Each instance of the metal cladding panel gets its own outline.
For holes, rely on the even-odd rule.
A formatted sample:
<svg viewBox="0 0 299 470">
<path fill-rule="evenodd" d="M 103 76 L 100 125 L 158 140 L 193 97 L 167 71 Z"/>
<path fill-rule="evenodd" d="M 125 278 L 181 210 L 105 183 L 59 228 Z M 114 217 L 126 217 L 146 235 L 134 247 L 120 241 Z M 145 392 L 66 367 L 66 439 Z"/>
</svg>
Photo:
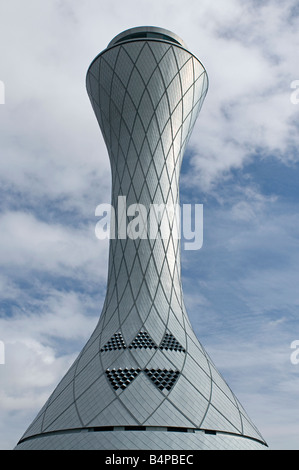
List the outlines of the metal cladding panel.
<svg viewBox="0 0 299 470">
<path fill-rule="evenodd" d="M 57 418 L 65 410 L 69 409 L 74 403 L 73 388 L 73 384 L 71 383 L 49 404 L 44 414 L 43 425 L 43 429 L 47 429 Z M 77 415 L 76 426 L 81 425 Z"/>
<path fill-rule="evenodd" d="M 259 431 L 257 429 L 249 419 L 247 415 L 243 414 L 241 414 L 242 423 L 243 429 L 243 434 L 245 435 L 252 436 L 252 437 L 257 439 L 263 441 L 263 438 Z"/>
<path fill-rule="evenodd" d="M 26 439 L 25 438 L 30 436 L 39 435 L 42 431 L 42 426 L 44 414 L 43 413 L 43 409 L 46 407 L 44 407 L 35 419 L 31 424 L 27 430 L 22 437 L 22 439 Z"/>
<path fill-rule="evenodd" d="M 88 364 L 82 369 L 79 369 L 73 382 L 73 389 L 72 394 L 76 397 L 80 396 L 83 393 L 90 387 L 92 386 L 95 381 L 99 379 L 99 370 L 101 370 L 101 363 L 98 354 L 91 358 Z"/>
<path fill-rule="evenodd" d="M 147 426 L 161 426 L 161 420 L 163 420 L 164 426 L 176 427 L 178 422 L 185 428 L 191 428 L 193 425 L 192 421 L 179 410 L 168 400 L 164 400 L 156 410 L 144 423 Z"/>
<path fill-rule="evenodd" d="M 263 444 L 243 436 L 264 441 L 198 341 L 193 331 L 184 305 L 181 280 L 180 241 L 175 232 L 175 213 L 169 213 L 166 225 L 168 237 L 151 237 L 145 229 L 144 237 L 134 236 L 134 226 L 126 211 L 131 204 L 142 204 L 146 209 L 146 216 L 139 220 L 159 226 L 157 212 L 151 212 L 154 204 L 163 208 L 179 205 L 179 176 L 183 153 L 206 94 L 208 82 L 204 67 L 188 50 L 171 40 L 145 39 L 126 39 L 121 35 L 121 41 L 113 43 L 92 62 L 87 75 L 87 90 L 109 153 L 112 176 L 112 204 L 115 209 L 115 237 L 110 240 L 107 292 L 99 323 L 77 360 L 53 393 L 40 415 L 24 435 L 17 448 L 58 449 L 155 449 L 263 448 Z M 145 431 L 104 431 L 107 427 L 146 426 Z M 189 432 L 170 432 L 154 431 L 152 426 L 165 429 L 165 426 L 174 426 Z M 204 430 L 222 431 L 216 435 L 205 434 Z M 125 206 L 120 209 L 120 197 L 125 198 Z M 123 233 L 123 222 L 130 231 Z M 94 425 L 102 432 L 87 432 L 93 430 Z M 139 216 L 143 212 L 135 206 Z"/>
<path fill-rule="evenodd" d="M 106 426 L 113 426 L 117 425 L 122 426 L 131 426 L 138 425 L 137 421 L 130 411 L 123 404 L 119 399 L 115 399 L 112 403 L 107 406 L 103 411 L 96 415 L 94 417 L 88 424 L 88 426 L 97 426 L 101 427 Z"/>
<path fill-rule="evenodd" d="M 77 391 L 76 398 L 76 406 L 79 414 L 84 425 L 88 423 L 114 400 L 114 396 L 110 393 L 110 388 L 105 376 L 104 374 L 80 395 Z M 101 400 L 98 398 L 101 397 Z"/>
<path fill-rule="evenodd" d="M 143 374 L 139 374 L 130 387 L 122 392 L 119 398 L 128 410 L 129 409 L 136 419 L 138 423 L 144 423 L 160 404 L 161 402 L 161 396 L 159 392 L 153 383 Z"/>
<path fill-rule="evenodd" d="M 221 411 L 216 408 L 211 403 L 207 410 L 204 420 L 202 421 L 201 426 L 204 429 L 212 429 L 218 431 L 220 431 L 224 429 L 228 432 L 242 434 L 240 431 L 230 420 L 231 416 L 223 410 L 221 408 Z"/>
<path fill-rule="evenodd" d="M 73 404 L 59 411 L 59 413 L 53 413 L 49 418 L 46 423 L 43 424 L 43 433 L 60 430 L 68 429 L 77 428 L 82 426 L 82 421 L 79 419 L 75 402 Z"/>
</svg>

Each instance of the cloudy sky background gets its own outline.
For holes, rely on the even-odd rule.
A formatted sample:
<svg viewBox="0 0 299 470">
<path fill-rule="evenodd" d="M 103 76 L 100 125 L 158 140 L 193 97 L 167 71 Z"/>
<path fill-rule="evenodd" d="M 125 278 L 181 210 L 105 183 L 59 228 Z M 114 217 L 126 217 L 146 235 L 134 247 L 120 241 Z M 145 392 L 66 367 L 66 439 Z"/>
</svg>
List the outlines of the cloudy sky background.
<svg viewBox="0 0 299 470">
<path fill-rule="evenodd" d="M 108 243 L 95 238 L 95 209 L 99 203 L 110 203 L 110 167 L 104 143 L 85 90 L 85 75 L 90 62 L 120 32 L 133 26 L 150 25 L 164 27 L 180 35 L 209 72 L 210 88 L 184 159 L 181 182 L 181 197 L 183 203 L 202 203 L 204 207 L 204 245 L 200 251 L 182 251 L 182 269 L 186 306 L 197 335 L 272 449 L 299 449 L 299 364 L 291 364 L 291 343 L 299 338 L 299 219 L 298 214 L 299 192 L 299 106 L 291 102 L 291 83 L 299 78 L 299 7 L 297 1 L 215 0 L 160 1 L 132 0 L 108 2 L 101 0 L 0 0 L 0 79 L 5 85 L 5 104 L 0 106 L 0 337 L 5 346 L 5 365 L 0 365 L 0 449 L 12 449 L 88 339 L 98 320 L 106 289 Z"/>
</svg>

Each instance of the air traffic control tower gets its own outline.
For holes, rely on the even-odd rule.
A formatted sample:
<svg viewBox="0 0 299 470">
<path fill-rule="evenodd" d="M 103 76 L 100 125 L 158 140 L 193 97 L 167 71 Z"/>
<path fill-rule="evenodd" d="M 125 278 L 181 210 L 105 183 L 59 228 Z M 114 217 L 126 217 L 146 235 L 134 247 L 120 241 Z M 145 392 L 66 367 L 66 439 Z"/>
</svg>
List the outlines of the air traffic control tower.
<svg viewBox="0 0 299 470">
<path fill-rule="evenodd" d="M 150 450 L 267 449 L 266 443 L 196 337 L 191 325 L 184 305 L 181 280 L 180 241 L 172 232 L 174 220 L 169 217 L 170 236 L 166 239 L 145 237 L 136 239 L 118 233 L 110 241 L 107 292 L 99 322 L 86 345 L 19 442 L 16 449 L 67 449 Z M 127 205 L 140 204 L 147 208 L 152 204 L 174 205 L 179 203 L 179 178 L 182 159 L 187 142 L 208 90 L 207 74 L 203 66 L 178 36 L 167 30 L 155 27 L 137 27 L 123 32 L 114 38 L 90 65 L 87 75 L 87 91 L 107 147 L 111 164 L 112 178 L 112 206 L 117 207 L 119 196 L 125 196 Z M 127 216 L 116 211 L 116 218 Z"/>
</svg>

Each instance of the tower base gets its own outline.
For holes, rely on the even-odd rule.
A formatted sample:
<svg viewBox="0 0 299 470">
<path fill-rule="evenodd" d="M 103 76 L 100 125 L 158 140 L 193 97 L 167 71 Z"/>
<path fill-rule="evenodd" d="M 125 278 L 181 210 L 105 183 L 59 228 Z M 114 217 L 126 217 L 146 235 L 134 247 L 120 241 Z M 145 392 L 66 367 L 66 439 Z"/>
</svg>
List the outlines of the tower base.
<svg viewBox="0 0 299 470">
<path fill-rule="evenodd" d="M 201 430 L 185 429 L 173 431 L 166 430 L 157 430 L 155 427 L 150 430 L 144 426 L 144 430 L 102 430 L 106 428 L 94 428 L 52 432 L 42 434 L 25 439 L 16 446 L 16 450 L 178 450 L 266 450 L 267 446 L 260 441 L 244 436 L 227 433 Z"/>
</svg>

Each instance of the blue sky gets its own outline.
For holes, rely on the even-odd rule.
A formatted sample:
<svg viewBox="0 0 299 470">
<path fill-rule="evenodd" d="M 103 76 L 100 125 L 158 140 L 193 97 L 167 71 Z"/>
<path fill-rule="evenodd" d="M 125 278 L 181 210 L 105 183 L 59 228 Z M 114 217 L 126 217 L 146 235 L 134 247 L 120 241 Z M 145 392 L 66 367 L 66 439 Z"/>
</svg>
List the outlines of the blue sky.
<svg viewBox="0 0 299 470">
<path fill-rule="evenodd" d="M 89 64 L 117 33 L 140 24 L 160 26 L 178 33 L 206 67 L 210 82 L 209 92 L 191 138 L 182 167 L 181 198 L 184 203 L 204 204 L 204 244 L 200 251 L 182 251 L 182 271 L 186 307 L 197 335 L 272 449 L 298 449 L 299 419 L 298 395 L 299 366 L 290 362 L 290 342 L 299 339 L 298 309 L 299 223 L 298 211 L 299 143 L 298 125 L 299 107 L 291 102 L 291 82 L 298 79 L 299 11 L 296 1 L 215 0 L 189 1 L 187 5 L 177 0 L 116 2 L 67 0 L 12 0 L 0 4 L 0 79 L 5 85 L 5 104 L 0 106 L 0 340 L 5 343 L 6 363 L 0 366 L 0 448 L 8 449 L 14 446 L 84 345 L 96 324 L 105 294 L 108 251 L 108 242 L 96 240 L 94 231 L 97 220 L 94 215 L 97 204 L 110 202 L 110 172 L 108 156 L 85 89 L 85 76 Z"/>
</svg>

